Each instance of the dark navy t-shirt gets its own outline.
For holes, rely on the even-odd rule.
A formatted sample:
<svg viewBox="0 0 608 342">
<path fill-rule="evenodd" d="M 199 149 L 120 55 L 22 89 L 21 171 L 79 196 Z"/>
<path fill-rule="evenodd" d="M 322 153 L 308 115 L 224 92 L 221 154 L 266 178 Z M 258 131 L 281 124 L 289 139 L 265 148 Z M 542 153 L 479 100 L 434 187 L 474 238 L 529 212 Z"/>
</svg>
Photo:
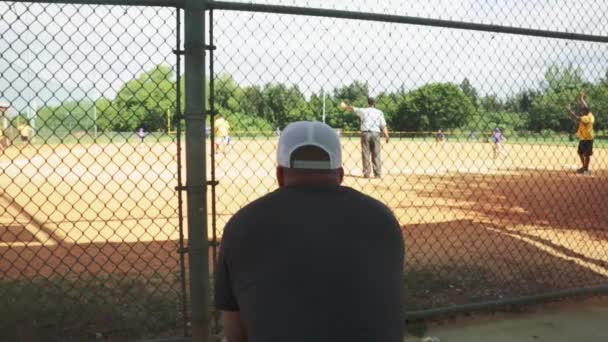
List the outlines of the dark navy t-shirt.
<svg viewBox="0 0 608 342">
<path fill-rule="evenodd" d="M 293 186 L 279 189 L 249 204 L 232 217 L 225 228 L 216 272 L 215 303 L 217 309 L 225 311 L 239 311 L 245 324 L 250 342 L 319 341 L 367 341 L 402 342 L 404 331 L 403 285 L 404 243 L 399 224 L 391 211 L 380 202 L 351 188 L 340 186 Z"/>
</svg>

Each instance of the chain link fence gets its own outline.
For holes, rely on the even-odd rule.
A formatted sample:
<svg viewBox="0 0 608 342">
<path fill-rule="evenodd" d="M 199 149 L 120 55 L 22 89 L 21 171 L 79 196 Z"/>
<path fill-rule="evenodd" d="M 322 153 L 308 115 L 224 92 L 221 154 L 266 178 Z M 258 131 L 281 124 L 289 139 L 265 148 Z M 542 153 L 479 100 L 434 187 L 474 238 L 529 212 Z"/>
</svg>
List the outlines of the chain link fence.
<svg viewBox="0 0 608 342">
<path fill-rule="evenodd" d="M 5 340 L 22 341 L 44 340 L 81 341 L 98 339 L 127 340 L 148 336 L 171 336 L 183 334 L 186 322 L 184 275 L 180 266 L 180 221 L 175 190 L 178 174 L 176 134 L 169 134 L 170 118 L 177 106 L 178 65 L 174 52 L 178 32 L 177 9 L 168 8 L 54 4 L 11 2 L 1 1 L 0 8 L 0 99 L 2 103 L 2 144 L 0 151 L 0 298 L 0 333 Z"/>
<path fill-rule="evenodd" d="M 342 135 L 345 184 L 374 196 L 390 206 L 403 225 L 406 248 L 406 307 L 411 317 L 453 308 L 607 286 L 608 254 L 603 246 L 608 238 L 606 197 L 608 78 L 605 18 L 591 16 L 608 5 L 595 1 L 532 4 L 516 0 L 498 3 L 433 1 L 421 3 L 309 2 L 305 5 L 326 10 L 294 9 L 279 6 L 299 5 L 289 1 L 270 1 L 257 4 L 215 3 L 212 24 L 214 97 L 210 105 L 231 124 L 230 138 L 215 142 L 214 174 L 218 181 L 214 227 L 218 236 L 230 216 L 248 202 L 276 188 L 275 165 L 278 136 L 287 123 L 299 120 L 325 121 Z M 367 108 L 367 96 L 376 97 L 377 107 L 384 112 L 392 139 L 382 145 L 382 178 L 364 178 L 358 117 L 340 107 L 341 102 Z M 577 124 L 567 116 L 567 105 L 578 111 L 577 97 L 584 91 L 595 117 L 595 142 L 590 174 L 579 175 Z M 509 27 L 464 27 L 461 22 L 511 26 Z M 395 18 L 394 14 L 415 16 L 411 18 Z M 370 13 L 345 13 L 344 9 Z M 577 38 L 560 32 L 581 34 Z"/>
<path fill-rule="evenodd" d="M 207 138 L 208 219 L 212 261 L 226 221 L 243 205 L 275 189 L 275 154 L 278 137 L 287 123 L 299 120 L 323 120 L 340 132 L 344 150 L 345 184 L 374 196 L 391 207 L 403 225 L 407 260 L 405 289 L 409 316 L 473 304 L 482 305 L 530 296 L 605 287 L 608 274 L 607 232 L 608 212 L 607 152 L 608 92 L 606 18 L 592 14 L 608 11 L 603 2 L 582 0 L 575 3 L 504 1 L 500 3 L 429 1 L 417 4 L 389 1 L 379 4 L 361 1 L 337 2 L 306 1 L 306 6 L 319 9 L 297 15 L 279 6 L 300 5 L 293 0 L 255 3 L 211 2 L 207 24 L 209 45 L 216 47 L 206 53 L 208 113 L 204 134 Z M 95 338 L 118 340 L 188 334 L 189 311 L 183 225 L 182 191 L 182 140 L 194 138 L 183 134 L 184 88 L 181 56 L 181 10 L 170 7 L 151 7 L 51 4 L 0 1 L 0 103 L 2 135 L 0 141 L 0 329 L 9 340 L 89 340 Z M 387 119 L 391 140 L 382 146 L 382 178 L 363 178 L 358 117 L 339 108 L 341 101 L 364 108 L 368 96 L 374 96 Z M 576 125 L 565 113 L 568 104 L 578 111 L 576 97 L 584 90 L 596 119 L 591 174 L 578 174 Z M 228 135 L 213 129 L 220 114 L 230 123 Z M 496 128 L 504 138 L 496 145 Z"/>
</svg>

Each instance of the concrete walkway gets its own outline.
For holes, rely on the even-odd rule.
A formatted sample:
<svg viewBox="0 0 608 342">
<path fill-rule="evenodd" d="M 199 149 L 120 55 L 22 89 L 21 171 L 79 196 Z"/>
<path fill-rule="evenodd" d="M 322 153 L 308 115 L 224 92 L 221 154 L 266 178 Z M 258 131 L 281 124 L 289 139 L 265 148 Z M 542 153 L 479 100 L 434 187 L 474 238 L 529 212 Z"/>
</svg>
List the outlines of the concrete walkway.
<svg viewBox="0 0 608 342">
<path fill-rule="evenodd" d="M 580 299 L 570 299 L 566 301 L 542 304 L 521 309 L 517 312 L 503 313 L 477 314 L 470 317 L 461 317 L 448 319 L 437 322 L 429 323 L 424 338 L 409 336 L 404 341 L 409 342 L 438 342 L 515 342 L 540 341 L 563 342 L 581 341 L 590 342 L 608 342 L 608 296 Z M 429 337 L 438 338 L 434 340 Z"/>
</svg>

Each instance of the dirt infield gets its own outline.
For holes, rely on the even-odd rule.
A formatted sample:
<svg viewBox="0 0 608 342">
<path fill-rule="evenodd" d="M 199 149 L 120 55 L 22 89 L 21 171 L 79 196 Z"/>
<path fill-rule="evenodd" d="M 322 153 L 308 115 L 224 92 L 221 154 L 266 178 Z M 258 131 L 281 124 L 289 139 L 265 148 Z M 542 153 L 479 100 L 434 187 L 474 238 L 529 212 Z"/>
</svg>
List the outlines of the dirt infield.
<svg viewBox="0 0 608 342">
<path fill-rule="evenodd" d="M 392 208 L 402 224 L 407 246 L 408 269 L 423 275 L 412 278 L 428 287 L 443 286 L 447 295 L 457 297 L 464 287 L 472 287 L 464 278 L 458 283 L 460 273 L 471 273 L 489 283 L 501 284 L 505 290 L 499 294 L 479 292 L 474 299 L 541 290 L 549 284 L 554 289 L 605 284 L 608 273 L 608 253 L 603 245 L 608 239 L 608 157 L 604 149 L 598 148 L 592 161 L 593 176 L 574 175 L 578 162 L 574 146 L 508 144 L 506 157 L 492 159 L 492 146 L 487 143 L 448 143 L 440 145 L 434 142 L 395 140 L 383 147 L 384 178 L 380 179 L 361 178 L 359 142 L 355 139 L 343 139 L 346 184 L 383 201 Z M 31 146 L 21 150 L 9 149 L 0 156 L 0 229 L 0 273 L 3 278 L 28 277 L 107 272 L 142 274 L 175 271 L 178 265 L 177 240 L 179 236 L 175 186 L 177 182 L 176 147 L 172 142 L 151 144 L 134 144 Z M 248 202 L 276 188 L 274 177 L 276 138 L 267 139 L 237 140 L 228 152 L 216 156 L 217 200 L 216 226 L 219 234 L 230 216 Z M 425 271 L 433 275 L 433 283 L 426 283 Z M 210 215 L 209 226 L 215 223 Z"/>
<path fill-rule="evenodd" d="M 604 150 L 597 149 L 593 161 L 593 176 L 580 176 L 573 173 L 579 163 L 574 146 L 526 145 L 508 145 L 506 156 L 495 161 L 492 157 L 492 145 L 485 143 L 450 143 L 439 145 L 434 142 L 393 141 L 382 149 L 386 176 L 381 179 L 363 179 L 360 167 L 360 150 L 357 139 L 344 139 L 345 184 L 363 191 L 389 205 L 402 223 L 407 247 L 408 291 L 412 293 L 410 307 L 419 308 L 489 299 L 585 286 L 605 284 L 608 276 L 608 252 L 603 245 L 608 239 L 608 207 L 607 158 Z M 272 142 L 260 143 L 253 141 L 218 158 L 218 230 L 244 204 L 275 187 L 273 179 L 274 147 Z"/>
</svg>

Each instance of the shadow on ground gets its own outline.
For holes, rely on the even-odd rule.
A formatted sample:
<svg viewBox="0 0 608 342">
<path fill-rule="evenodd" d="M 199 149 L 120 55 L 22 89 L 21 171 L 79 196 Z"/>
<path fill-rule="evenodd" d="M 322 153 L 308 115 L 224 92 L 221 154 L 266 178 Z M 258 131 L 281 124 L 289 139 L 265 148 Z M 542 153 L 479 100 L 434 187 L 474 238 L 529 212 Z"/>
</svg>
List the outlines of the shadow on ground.
<svg viewBox="0 0 608 342">
<path fill-rule="evenodd" d="M 439 219 L 434 222 L 405 224 L 403 230 L 407 248 L 406 285 L 408 311 L 544 293 L 554 291 L 608 284 L 608 250 L 604 247 L 608 237 L 608 184 L 603 177 L 582 177 L 561 172 L 525 172 L 515 175 L 490 175 L 458 174 L 433 178 L 432 186 L 417 190 L 417 196 L 427 201 L 438 201 L 440 213 L 454 211 L 467 214 L 461 219 Z"/>
</svg>

